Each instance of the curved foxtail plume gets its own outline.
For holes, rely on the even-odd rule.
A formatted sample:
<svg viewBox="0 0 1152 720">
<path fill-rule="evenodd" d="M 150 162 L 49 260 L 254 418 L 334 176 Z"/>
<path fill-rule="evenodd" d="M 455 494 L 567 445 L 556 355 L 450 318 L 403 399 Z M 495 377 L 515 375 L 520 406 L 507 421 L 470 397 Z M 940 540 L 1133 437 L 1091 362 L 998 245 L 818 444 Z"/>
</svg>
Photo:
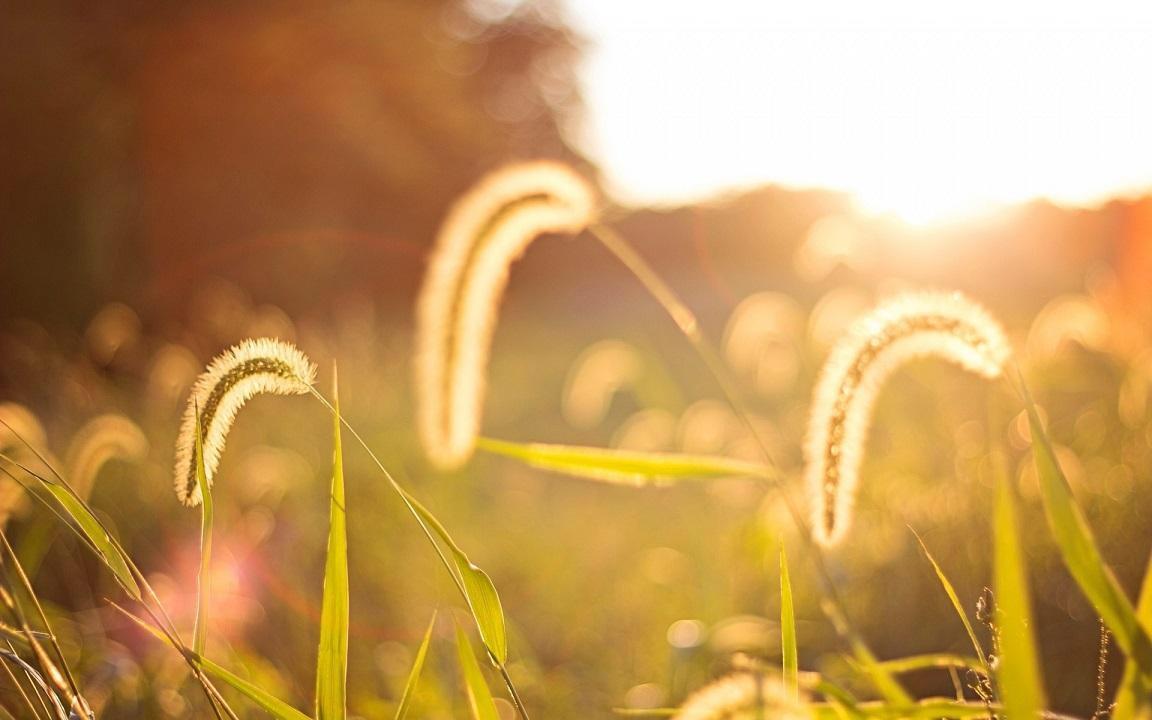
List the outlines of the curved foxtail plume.
<svg viewBox="0 0 1152 720">
<path fill-rule="evenodd" d="M 286 395 L 308 393 L 315 380 L 316 368 L 306 356 L 290 344 L 277 339 L 262 338 L 245 340 L 216 357 L 196 380 L 184 416 L 176 448 L 175 487 L 178 498 L 188 506 L 198 505 L 203 498 L 196 479 L 195 452 L 196 412 L 200 415 L 199 423 L 203 434 L 203 455 L 206 479 L 210 487 L 224 448 L 227 434 L 238 412 L 250 398 L 263 393 Z"/>
<path fill-rule="evenodd" d="M 725 720 L 760 717 L 789 720 L 799 720 L 812 714 L 805 711 L 804 701 L 790 700 L 780 679 L 773 675 L 749 672 L 739 672 L 721 678 L 705 686 L 689 697 L 674 716 L 672 720 Z"/>
<path fill-rule="evenodd" d="M 452 207 L 438 234 L 418 302 L 415 370 L 418 430 L 427 454 L 435 464 L 447 470 L 463 464 L 471 455 L 478 432 L 485 388 L 485 373 L 499 306 L 510 268 L 537 236 L 547 233 L 579 233 L 593 221 L 596 208 L 596 194 L 584 178 L 565 165 L 548 160 L 512 164 L 485 177 Z"/>
<path fill-rule="evenodd" d="M 1012 351 L 1001 327 L 982 307 L 959 293 L 917 292 L 897 296 L 858 320 L 834 348 L 824 366 L 814 394 L 805 446 L 806 480 L 814 503 L 813 530 L 817 542 L 830 547 L 842 539 L 850 524 L 865 440 L 877 395 L 887 378 L 908 360 L 928 356 L 942 358 L 990 380 L 1000 376 Z"/>
<path fill-rule="evenodd" d="M 137 462 L 144 459 L 149 449 L 149 443 L 138 425 L 122 415 L 114 414 L 105 414 L 90 420 L 74 435 L 65 458 L 66 477 L 70 478 L 73 488 L 79 497 L 87 500 L 98 475 L 105 464 L 114 460 Z"/>
</svg>

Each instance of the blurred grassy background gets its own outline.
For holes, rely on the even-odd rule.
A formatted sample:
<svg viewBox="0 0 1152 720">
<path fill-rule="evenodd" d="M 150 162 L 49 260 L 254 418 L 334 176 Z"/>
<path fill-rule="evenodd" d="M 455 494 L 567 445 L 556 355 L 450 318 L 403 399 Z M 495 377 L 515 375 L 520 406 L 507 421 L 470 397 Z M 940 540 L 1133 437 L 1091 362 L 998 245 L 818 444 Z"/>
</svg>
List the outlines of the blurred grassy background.
<svg viewBox="0 0 1152 720">
<path fill-rule="evenodd" d="M 91 498 L 184 624 L 191 625 L 199 518 L 171 493 L 172 446 L 188 385 L 212 355 L 244 337 L 269 334 L 293 341 L 321 365 L 322 384 L 339 361 L 345 415 L 495 581 L 510 619 L 513 674 L 538 717 L 607 717 L 611 707 L 675 704 L 742 651 L 776 661 L 777 543 L 783 538 L 792 557 L 802 668 L 837 670 L 841 649 L 819 610 L 811 569 L 777 497 L 744 480 L 639 492 L 559 478 L 482 455 L 455 476 L 433 474 L 414 441 L 410 387 L 411 305 L 437 221 L 454 196 L 490 167 L 507 158 L 546 155 L 581 162 L 560 131 L 580 110 L 570 77 L 581 42 L 565 29 L 561 9 L 546 3 L 503 14 L 497 6 L 417 2 L 228 6 L 121 3 L 94 9 L 59 3 L 5 9 L 0 28 L 0 133 L 0 400 L 30 408 L 59 458 L 89 418 L 113 412 L 137 422 L 150 445 L 142 460 L 105 465 Z M 700 313 L 708 335 L 720 342 L 797 497 L 808 395 L 827 349 L 850 319 L 893 288 L 925 284 L 966 290 L 1002 318 L 1024 356 L 1024 372 L 1046 408 L 1069 475 L 1125 587 L 1135 590 L 1148 557 L 1150 495 L 1141 486 L 1152 458 L 1149 252 L 1150 200 L 1119 200 L 1089 212 L 1038 203 L 960 225 L 919 229 L 855 214 L 841 195 L 767 188 L 704 206 L 663 211 L 619 210 L 613 220 Z M 989 579 L 989 488 L 981 467 L 988 436 L 1008 437 L 1025 499 L 1039 635 L 1053 708 L 1088 716 L 1094 708 L 1097 624 L 1045 538 L 1020 420 L 987 418 L 994 391 L 952 369 L 922 362 L 898 376 L 881 399 L 868 451 L 854 532 L 831 564 L 853 620 L 881 657 L 965 649 L 965 637 L 908 527 L 920 532 L 970 608 Z M 494 346 L 485 434 L 503 438 L 747 455 L 750 444 L 684 341 L 635 281 L 588 238 L 542 240 L 515 269 Z M 257 399 L 239 418 L 217 477 L 218 556 L 209 653 L 303 707 L 311 702 L 331 448 L 326 413 L 307 398 Z M 347 452 L 352 588 L 350 705 L 364 717 L 382 717 L 395 701 L 430 613 L 458 604 L 453 589 L 414 524 L 360 452 Z M 42 509 L 15 507 L 7 531 L 23 553 L 53 542 L 36 576 L 104 717 L 193 717 L 199 712 L 179 657 L 127 625 L 102 602 L 115 589 L 73 538 L 62 535 Z M 463 706 L 443 626 L 419 701 L 421 717 L 459 717 Z M 946 675 L 910 677 L 916 692 L 949 693 Z"/>
</svg>

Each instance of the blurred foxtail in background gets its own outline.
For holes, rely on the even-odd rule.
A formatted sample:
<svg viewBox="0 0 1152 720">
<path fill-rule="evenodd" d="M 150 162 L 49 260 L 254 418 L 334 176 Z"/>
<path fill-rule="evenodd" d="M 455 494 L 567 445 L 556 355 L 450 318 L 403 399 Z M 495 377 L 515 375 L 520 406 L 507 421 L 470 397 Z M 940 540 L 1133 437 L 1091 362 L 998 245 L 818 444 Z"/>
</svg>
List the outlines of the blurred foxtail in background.
<svg viewBox="0 0 1152 720">
<path fill-rule="evenodd" d="M 983 308 L 959 293 L 920 292 L 904 294 L 887 301 L 857 321 L 833 349 L 822 370 L 813 395 L 805 443 L 806 479 L 813 508 L 812 524 L 816 539 L 825 546 L 833 546 L 843 538 L 851 523 L 865 441 L 876 399 L 886 380 L 904 364 L 918 357 L 939 357 L 987 379 L 999 378 L 1012 351 L 1001 327 Z"/>
</svg>

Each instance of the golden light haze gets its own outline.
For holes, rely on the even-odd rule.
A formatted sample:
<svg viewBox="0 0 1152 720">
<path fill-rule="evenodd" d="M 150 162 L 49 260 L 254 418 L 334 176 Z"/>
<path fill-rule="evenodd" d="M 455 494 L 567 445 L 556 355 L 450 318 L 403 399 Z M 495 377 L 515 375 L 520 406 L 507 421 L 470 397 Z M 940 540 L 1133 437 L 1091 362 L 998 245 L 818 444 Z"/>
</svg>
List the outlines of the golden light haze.
<svg viewBox="0 0 1152 720">
<path fill-rule="evenodd" d="M 667 204 L 696 201 L 729 190 L 770 182 L 795 187 L 822 187 L 849 192 L 862 210 L 920 222 L 956 218 L 1042 196 L 1061 203 L 1094 204 L 1114 195 L 1152 190 L 1152 95 L 1142 91 L 1152 60 L 1152 8 L 1132 3 L 949 3 L 884 2 L 874 3 L 762 3 L 723 0 L 707 3 L 622 3 L 611 0 L 574 0 L 573 19 L 591 40 L 581 79 L 589 116 L 572 135 L 605 169 L 609 188 L 619 200 L 634 204 Z"/>
</svg>

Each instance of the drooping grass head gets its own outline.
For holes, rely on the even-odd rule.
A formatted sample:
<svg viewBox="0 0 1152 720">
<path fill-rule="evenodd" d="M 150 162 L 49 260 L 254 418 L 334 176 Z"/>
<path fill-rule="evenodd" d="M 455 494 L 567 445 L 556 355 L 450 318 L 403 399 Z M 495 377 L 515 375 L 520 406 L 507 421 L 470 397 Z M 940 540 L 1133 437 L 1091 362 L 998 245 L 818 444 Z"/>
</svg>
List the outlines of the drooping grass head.
<svg viewBox="0 0 1152 720">
<path fill-rule="evenodd" d="M 596 208 L 596 195 L 586 180 L 566 165 L 548 160 L 513 164 L 486 176 L 452 207 L 440 229 L 418 301 L 415 373 L 418 430 L 429 459 L 446 470 L 462 465 L 472 453 L 479 428 L 488 358 L 499 307 L 511 264 L 520 257 L 535 238 L 546 233 L 579 233 L 593 221 Z"/>
<path fill-rule="evenodd" d="M 1012 351 L 1001 327 L 982 307 L 959 293 L 918 292 L 899 295 L 858 320 L 832 350 L 815 388 L 805 446 L 806 478 L 813 505 L 813 531 L 817 542 L 830 547 L 843 538 L 851 521 L 863 448 L 877 395 L 887 378 L 908 360 L 928 356 L 942 358 L 990 380 L 999 377 Z"/>
<path fill-rule="evenodd" d="M 261 338 L 246 340 L 224 352 L 213 360 L 195 382 L 185 412 L 176 448 L 175 487 L 178 498 L 187 505 L 196 506 L 202 501 L 202 490 L 196 481 L 195 452 L 195 436 L 198 412 L 203 441 L 203 455 L 205 475 L 210 487 L 224 448 L 227 434 L 238 412 L 249 399 L 258 394 L 265 393 L 286 395 L 308 393 L 315 380 L 316 368 L 304 354 L 290 344 L 276 339 Z"/>
<path fill-rule="evenodd" d="M 146 455 L 150 444 L 139 426 L 126 417 L 116 414 L 104 414 L 89 420 L 76 434 L 71 441 L 65 460 L 67 473 L 78 496 L 87 500 L 97 476 L 104 465 L 113 460 L 141 461 Z"/>
</svg>

